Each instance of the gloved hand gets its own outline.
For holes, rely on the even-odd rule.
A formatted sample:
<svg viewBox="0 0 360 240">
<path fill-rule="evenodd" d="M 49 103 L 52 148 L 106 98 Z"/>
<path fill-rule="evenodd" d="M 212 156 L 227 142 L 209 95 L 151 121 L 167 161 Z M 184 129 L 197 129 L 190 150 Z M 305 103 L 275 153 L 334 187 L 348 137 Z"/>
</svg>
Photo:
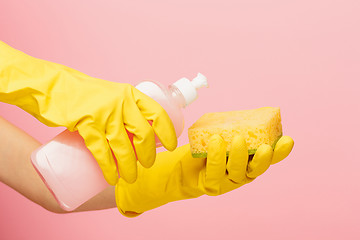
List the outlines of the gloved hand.
<svg viewBox="0 0 360 240">
<path fill-rule="evenodd" d="M 264 144 L 259 147 L 253 158 L 249 161 L 248 149 L 244 138 L 240 136 L 235 136 L 231 144 L 231 148 L 228 159 L 226 156 L 226 145 L 224 141 L 218 134 L 211 136 L 208 146 L 208 155 L 207 159 L 193 158 L 191 154 L 189 145 L 185 145 L 172 152 L 163 152 L 158 154 L 156 161 L 153 167 L 149 169 L 139 167 L 139 173 L 137 181 L 132 184 L 128 184 L 120 178 L 115 191 L 117 205 L 120 212 L 127 217 L 134 217 L 146 211 L 160 206 L 173 201 L 198 197 L 204 194 L 214 196 L 228 192 L 252 181 L 266 171 L 270 165 L 278 162 L 287 157 L 291 151 L 293 146 L 293 139 L 284 135 L 277 143 L 274 150 L 268 145 Z"/>
<path fill-rule="evenodd" d="M 49 126 L 64 126 L 71 131 L 77 131 L 84 139 L 86 145 L 96 159 L 102 170 L 105 178 L 109 184 L 115 185 L 118 180 L 118 170 L 121 177 L 128 182 L 134 182 L 137 177 L 137 159 L 128 136 L 127 131 L 133 134 L 133 142 L 139 162 L 145 167 L 150 167 L 154 163 L 156 152 L 154 132 L 165 148 L 171 151 L 176 148 L 177 140 L 174 127 L 169 117 L 165 111 L 158 103 L 129 84 L 124 84 L 107 81 L 91 77 L 65 66 L 32 57 L 12 48 L 0 41 L 0 101 L 18 106 L 35 117 L 43 123 Z M 117 160 L 117 165 L 113 157 L 112 151 Z M 152 120 L 152 125 L 147 122 Z"/>
</svg>

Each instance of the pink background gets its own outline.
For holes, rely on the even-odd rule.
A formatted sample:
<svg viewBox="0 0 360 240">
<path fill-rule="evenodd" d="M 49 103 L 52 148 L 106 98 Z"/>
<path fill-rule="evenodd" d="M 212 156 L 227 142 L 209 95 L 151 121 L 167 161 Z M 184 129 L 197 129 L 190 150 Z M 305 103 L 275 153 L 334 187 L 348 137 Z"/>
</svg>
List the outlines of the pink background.
<svg viewBox="0 0 360 240">
<path fill-rule="evenodd" d="M 201 72 L 209 78 L 210 87 L 200 91 L 200 98 L 185 111 L 186 129 L 205 112 L 236 110 L 270 106 L 281 106 L 284 132 L 295 140 L 294 150 L 286 160 L 272 167 L 256 181 L 237 190 L 219 197 L 201 197 L 197 199 L 171 203 L 134 219 L 125 218 L 115 209 L 94 212 L 60 215 L 48 212 L 0 183 L 0 239 L 298 239 L 360 239 L 360 192 L 358 143 L 359 139 L 360 39 L 360 1 L 354 0 L 259 0 L 105 1 L 92 1 L 0 0 L 0 39 L 33 56 L 64 64 L 94 76 L 113 81 L 135 84 L 144 79 L 151 79 L 168 84 L 182 77 L 192 77 Z M 48 128 L 20 109 L 0 103 L 0 115 L 7 119 L 44 143 L 60 132 L 63 128 Z M 188 141 L 185 132 L 180 139 L 181 146 Z"/>
</svg>

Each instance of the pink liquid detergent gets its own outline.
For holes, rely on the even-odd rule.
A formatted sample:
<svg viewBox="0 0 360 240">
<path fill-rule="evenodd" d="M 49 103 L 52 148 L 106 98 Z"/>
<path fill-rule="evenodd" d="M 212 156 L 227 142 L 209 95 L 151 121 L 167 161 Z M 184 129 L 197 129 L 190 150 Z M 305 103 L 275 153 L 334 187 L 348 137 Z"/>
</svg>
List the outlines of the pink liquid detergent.
<svg viewBox="0 0 360 240">
<path fill-rule="evenodd" d="M 31 158 L 34 167 L 61 207 L 67 211 L 72 211 L 88 200 L 108 187 L 109 185 L 104 178 L 101 170 L 91 153 L 87 148 L 82 137 L 76 132 L 72 132 L 65 130 L 49 142 L 43 145 L 32 153 Z M 181 109 L 189 104 L 197 98 L 197 89 L 207 85 L 206 77 L 198 73 L 198 76 L 191 81 L 185 78 L 183 78 L 166 88 L 157 83 L 148 81 L 142 82 L 135 87 L 155 100 L 166 110 L 171 119 L 176 131 L 177 138 L 181 135 L 184 127 L 184 121 Z M 162 146 L 156 135 L 155 138 L 157 147 Z M 132 135 L 128 136 L 132 141 Z"/>
</svg>

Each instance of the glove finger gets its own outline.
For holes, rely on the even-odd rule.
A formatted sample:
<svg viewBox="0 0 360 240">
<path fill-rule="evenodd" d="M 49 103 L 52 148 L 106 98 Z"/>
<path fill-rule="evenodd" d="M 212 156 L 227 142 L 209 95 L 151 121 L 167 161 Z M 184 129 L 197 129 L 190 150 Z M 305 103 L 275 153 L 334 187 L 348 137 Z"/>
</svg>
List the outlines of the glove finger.
<svg viewBox="0 0 360 240">
<path fill-rule="evenodd" d="M 290 153 L 291 152 L 294 145 L 294 142 L 292 138 L 288 136 L 282 136 L 276 144 L 271 164 L 274 164 L 279 162 L 287 157 Z"/>
<path fill-rule="evenodd" d="M 227 164 L 228 178 L 232 181 L 236 183 L 239 183 L 245 180 L 248 163 L 249 156 L 248 153 L 248 149 L 246 143 L 245 138 L 239 135 L 236 135 L 233 139 L 231 143 L 231 148 L 229 154 L 228 162 Z"/>
<path fill-rule="evenodd" d="M 265 172 L 269 167 L 270 166 L 273 154 L 273 151 L 271 146 L 267 144 L 262 144 L 257 150 L 252 160 L 249 162 L 247 170 L 247 176 L 250 178 L 255 178 L 259 176 Z"/>
<path fill-rule="evenodd" d="M 84 140 L 87 147 L 90 151 L 100 167 L 107 182 L 111 185 L 115 185 L 117 182 L 119 177 L 118 175 L 116 163 L 111 151 L 104 133 L 93 127 L 87 125 L 85 126 L 78 126 L 78 131 Z"/>
<path fill-rule="evenodd" d="M 206 168 L 205 175 L 205 181 L 204 186 L 207 191 L 211 194 L 216 195 L 219 191 L 220 183 L 224 178 L 226 174 L 226 144 L 219 134 L 214 134 L 209 140 L 207 154 Z"/>
<path fill-rule="evenodd" d="M 155 160 L 156 154 L 155 135 L 153 129 L 141 113 L 135 103 L 131 101 L 127 101 L 124 107 L 126 110 L 123 114 L 123 118 L 125 127 L 129 132 L 133 134 L 133 142 L 138 160 L 146 169 L 152 166 Z"/>
<path fill-rule="evenodd" d="M 162 144 L 167 150 L 172 151 L 177 147 L 177 139 L 175 129 L 173 124 L 170 118 L 167 113 L 162 106 L 150 97 L 144 94 L 135 88 L 134 87 L 133 93 L 137 105 L 145 119 L 152 122 L 152 128 Z"/>
<path fill-rule="evenodd" d="M 109 120 L 106 131 L 106 136 L 109 142 L 109 144 L 117 160 L 118 168 L 120 176 L 128 183 L 132 183 L 136 181 L 137 175 L 137 162 L 135 153 L 128 135 L 125 128 L 123 124 L 119 125 L 117 121 L 112 121 L 114 120 L 110 119 Z M 120 114 L 117 116 L 111 116 L 117 119 L 122 120 Z"/>
</svg>

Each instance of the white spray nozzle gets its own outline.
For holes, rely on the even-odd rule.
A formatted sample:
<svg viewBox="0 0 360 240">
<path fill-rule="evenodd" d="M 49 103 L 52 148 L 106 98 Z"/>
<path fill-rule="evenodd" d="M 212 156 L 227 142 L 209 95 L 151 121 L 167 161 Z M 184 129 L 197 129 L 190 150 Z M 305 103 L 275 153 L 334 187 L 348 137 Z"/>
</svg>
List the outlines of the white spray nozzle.
<svg viewBox="0 0 360 240">
<path fill-rule="evenodd" d="M 207 79 L 203 74 L 199 73 L 198 74 L 191 82 L 193 86 L 197 89 L 201 88 L 202 87 L 208 87 L 208 84 Z"/>
<path fill-rule="evenodd" d="M 196 99 L 198 95 L 197 93 L 197 89 L 202 88 L 200 87 L 208 86 L 207 79 L 205 76 L 200 73 L 198 73 L 198 74 L 191 82 L 190 80 L 186 78 L 182 78 L 174 83 L 173 85 L 179 89 L 185 100 L 187 106 L 188 105 Z"/>
</svg>

